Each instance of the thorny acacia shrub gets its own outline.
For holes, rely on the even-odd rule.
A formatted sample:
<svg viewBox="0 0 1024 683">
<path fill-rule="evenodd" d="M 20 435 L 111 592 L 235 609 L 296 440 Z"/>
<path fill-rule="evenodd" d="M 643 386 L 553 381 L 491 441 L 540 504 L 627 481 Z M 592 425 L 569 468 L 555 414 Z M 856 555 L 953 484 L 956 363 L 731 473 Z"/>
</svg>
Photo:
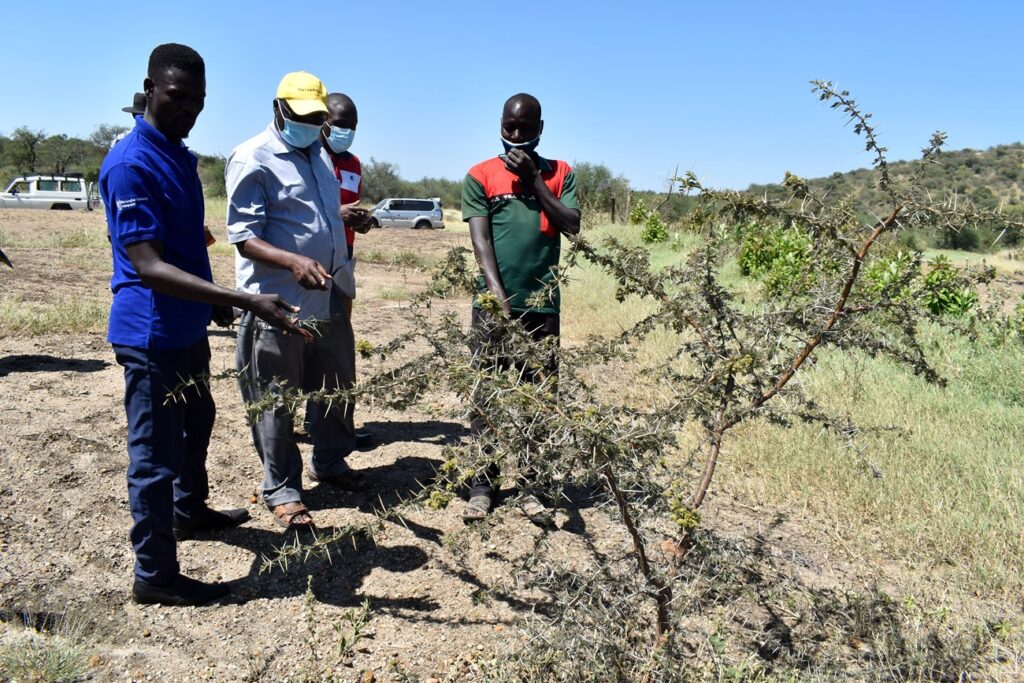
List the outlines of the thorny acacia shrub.
<svg viewBox="0 0 1024 683">
<path fill-rule="evenodd" d="M 680 616 L 678 649 L 652 648 L 644 642 L 651 615 L 641 600 L 622 600 L 622 595 L 644 594 L 643 579 L 630 569 L 631 559 L 623 555 L 610 562 L 594 553 L 591 567 L 538 571 L 533 581 L 555 598 L 524 621 L 533 645 L 483 667 L 483 679 L 501 681 L 623 681 L 650 680 L 678 682 L 725 681 L 859 680 L 864 681 L 949 681 L 981 679 L 987 663 L 1005 656 L 1004 643 L 1013 648 L 1024 645 L 1001 621 L 970 629 L 960 628 L 944 610 L 926 610 L 910 599 L 897 600 L 874 586 L 857 593 L 805 586 L 793 576 L 791 563 L 775 559 L 761 537 L 733 541 L 704 530 L 696 532 L 688 561 L 679 568 L 674 608 Z"/>
<path fill-rule="evenodd" d="M 994 219 L 993 211 L 935 201 L 919 184 L 925 167 L 937 160 L 945 135 L 936 132 L 909 179 L 897 181 L 889 175 L 885 152 L 868 120 L 848 94 L 823 81 L 813 83 L 821 100 L 844 113 L 873 155 L 877 185 L 889 198 L 889 212 L 872 224 L 861 223 L 854 197 L 827 198 L 814 192 L 803 179 L 787 173 L 788 196 L 778 200 L 703 187 L 692 173 L 678 180 L 683 190 L 700 195 L 700 205 L 691 218 L 700 241 L 683 262 L 663 269 L 652 268 L 647 251 L 610 239 L 597 246 L 581 238 L 571 238 L 557 281 L 570 280 L 581 260 L 598 265 L 614 279 L 619 303 L 644 301 L 649 313 L 619 335 L 560 348 L 534 343 L 516 322 L 505 317 L 493 297 L 480 301 L 489 314 L 487 350 L 475 356 L 468 349 L 481 346 L 454 315 L 435 313 L 432 303 L 440 298 L 472 295 L 476 269 L 465 250 L 454 250 L 436 269 L 427 291 L 408 306 L 412 330 L 379 347 L 360 345 L 361 354 L 378 356 L 391 366 L 349 392 L 298 392 L 282 386 L 249 408 L 253 415 L 283 405 L 293 410 L 307 401 L 373 400 L 395 407 L 407 406 L 433 391 L 452 391 L 482 427 L 480 438 L 445 451 L 446 462 L 416 500 L 442 506 L 475 474 L 514 453 L 518 467 L 505 468 L 506 478 L 519 480 L 530 471 L 529 485 L 557 495 L 568 487 L 594 487 L 626 531 L 631 547 L 614 556 L 598 556 L 596 569 L 582 578 L 541 552 L 522 562 L 519 586 L 537 588 L 549 595 L 544 623 L 556 630 L 569 624 L 586 642 L 617 643 L 612 679 L 676 679 L 676 662 L 698 651 L 679 627 L 688 603 L 674 599 L 693 580 L 687 567 L 700 530 L 699 510 L 711 485 L 722 445 L 731 429 L 749 419 L 765 419 L 785 425 L 797 420 L 816 421 L 841 436 L 852 433 L 845 420 L 825 414 L 793 380 L 819 347 L 829 346 L 889 357 L 931 382 L 943 382 L 929 363 L 917 338 L 918 324 L 930 314 L 903 293 L 921 276 L 918 259 L 891 259 L 877 278 L 861 277 L 875 259 L 874 247 L 898 230 L 956 229 Z M 779 225 L 800 256 L 791 264 L 798 286 L 778 287 L 774 296 L 738 303 L 719 275 L 720 267 L 736 253 L 735 235 L 748 225 Z M 635 363 L 634 349 L 649 335 L 669 331 L 678 342 L 667 361 L 647 368 Z M 347 536 L 374 528 L 345 528 L 308 546 L 282 549 L 276 562 L 323 551 Z M 588 621 L 568 621 L 583 602 L 601 603 Z M 559 377 L 542 376 L 550 353 L 559 355 Z M 520 381 L 529 370 L 542 377 L 537 383 Z M 381 518 L 400 517 L 399 507 L 381 511 Z M 581 656 L 603 657 L 593 648 L 580 650 Z M 427 352 L 412 353 L 411 341 L 426 346 Z"/>
</svg>

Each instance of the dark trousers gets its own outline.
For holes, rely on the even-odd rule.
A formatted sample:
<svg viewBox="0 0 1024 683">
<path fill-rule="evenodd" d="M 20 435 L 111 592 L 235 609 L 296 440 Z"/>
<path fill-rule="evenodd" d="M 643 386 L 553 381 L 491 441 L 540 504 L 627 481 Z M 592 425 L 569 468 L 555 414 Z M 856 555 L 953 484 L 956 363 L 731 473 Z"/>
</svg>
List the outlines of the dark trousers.
<svg viewBox="0 0 1024 683">
<path fill-rule="evenodd" d="M 188 348 L 168 350 L 113 345 L 116 360 L 124 369 L 129 463 L 127 473 L 129 500 L 133 521 L 130 537 L 136 555 L 135 578 L 154 585 L 164 585 L 173 580 L 179 571 L 172 528 L 175 517 L 186 522 L 204 508 L 208 492 L 206 457 L 215 416 L 215 404 L 205 381 L 188 388 L 183 398 L 173 401 L 167 395 L 186 379 L 208 374 L 210 357 L 209 341 L 205 337 Z"/>
<path fill-rule="evenodd" d="M 486 369 L 496 367 L 504 369 L 516 367 L 525 381 L 538 383 L 548 377 L 557 377 L 558 367 L 557 357 L 553 355 L 541 371 L 526 367 L 515 358 L 495 357 L 490 345 L 498 341 L 493 332 L 488 331 L 489 323 L 488 315 L 477 308 L 473 308 L 471 323 L 473 330 L 471 350 L 481 367 Z M 560 314 L 529 312 L 521 313 L 513 312 L 513 316 L 524 328 L 536 343 L 548 337 L 558 337 L 560 333 Z M 492 495 L 500 472 L 499 466 L 495 462 L 483 474 L 475 476 L 471 481 L 469 495 Z M 483 432 L 486 422 L 475 414 L 471 422 L 471 435 L 476 436 Z M 477 407 L 482 410 L 487 409 L 478 402 Z"/>
</svg>

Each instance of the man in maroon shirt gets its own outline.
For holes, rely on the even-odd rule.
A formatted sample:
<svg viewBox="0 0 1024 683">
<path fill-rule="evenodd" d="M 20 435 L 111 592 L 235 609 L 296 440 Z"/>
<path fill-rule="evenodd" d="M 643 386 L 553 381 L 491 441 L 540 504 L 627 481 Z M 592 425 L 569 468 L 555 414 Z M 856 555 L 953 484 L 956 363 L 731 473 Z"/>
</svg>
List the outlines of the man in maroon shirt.
<svg viewBox="0 0 1024 683">
<path fill-rule="evenodd" d="M 345 234 L 350 260 L 353 255 L 355 232 L 366 233 L 370 228 L 370 216 L 367 209 L 358 207 L 361 189 L 361 164 L 359 158 L 348 151 L 353 141 L 358 121 L 358 113 L 355 103 L 344 93 L 330 93 L 327 98 L 328 118 L 321 130 L 321 143 L 332 161 L 334 172 L 340 187 L 341 214 L 345 228 Z M 363 449 L 373 445 L 373 436 L 364 430 L 356 429 L 356 447 Z M 351 317 L 352 300 L 348 299 L 349 313 Z"/>
</svg>

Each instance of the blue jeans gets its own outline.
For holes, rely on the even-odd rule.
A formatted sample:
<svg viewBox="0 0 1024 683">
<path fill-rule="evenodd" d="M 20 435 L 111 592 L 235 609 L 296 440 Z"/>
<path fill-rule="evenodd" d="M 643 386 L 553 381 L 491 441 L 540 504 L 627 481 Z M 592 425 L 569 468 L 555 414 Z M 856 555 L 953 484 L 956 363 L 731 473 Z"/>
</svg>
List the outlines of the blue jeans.
<svg viewBox="0 0 1024 683">
<path fill-rule="evenodd" d="M 170 583 L 179 573 L 173 527 L 175 517 L 184 522 L 203 511 L 208 493 L 208 483 L 205 462 L 215 416 L 215 405 L 205 381 L 187 389 L 183 398 L 176 401 L 168 399 L 168 394 L 186 379 L 208 374 L 210 357 L 209 341 L 205 337 L 184 349 L 157 349 L 113 345 L 117 362 L 124 367 L 129 463 L 127 473 L 129 500 L 133 521 L 130 537 L 136 555 L 135 578 L 156 586 Z"/>
</svg>

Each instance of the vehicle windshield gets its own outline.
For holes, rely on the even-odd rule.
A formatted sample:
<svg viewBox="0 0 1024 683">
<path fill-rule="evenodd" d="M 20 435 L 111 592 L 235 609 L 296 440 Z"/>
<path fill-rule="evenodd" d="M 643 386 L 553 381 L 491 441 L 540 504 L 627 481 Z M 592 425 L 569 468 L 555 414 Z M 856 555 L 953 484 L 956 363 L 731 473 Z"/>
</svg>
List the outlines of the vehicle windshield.
<svg viewBox="0 0 1024 683">
<path fill-rule="evenodd" d="M 387 200 L 385 199 L 379 202 L 375 205 L 374 205 L 373 209 L 377 209 L 381 208 L 385 204 Z"/>
</svg>

